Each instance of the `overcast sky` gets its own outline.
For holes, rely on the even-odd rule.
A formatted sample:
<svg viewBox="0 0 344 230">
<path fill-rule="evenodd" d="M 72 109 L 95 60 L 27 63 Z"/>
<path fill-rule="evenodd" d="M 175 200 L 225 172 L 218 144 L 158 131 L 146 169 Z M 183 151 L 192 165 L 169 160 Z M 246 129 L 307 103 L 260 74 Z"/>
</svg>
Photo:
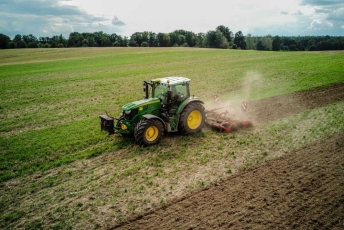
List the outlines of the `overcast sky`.
<svg viewBox="0 0 344 230">
<path fill-rule="evenodd" d="M 344 0 L 230 0 L 211 0 L 206 1 L 198 0 L 173 0 L 169 1 L 155 0 L 60 0 L 0 0 L 0 33 L 6 34 L 12 38 L 17 34 L 25 35 L 32 34 L 37 37 L 46 36 L 62 35 L 68 38 L 71 32 L 89 32 L 102 31 L 109 34 L 115 33 L 124 36 L 129 36 L 135 32 L 151 31 L 167 33 L 179 29 L 183 29 L 197 33 L 201 32 L 205 33 L 210 30 L 214 30 L 219 25 L 225 25 L 234 33 L 241 30 L 244 35 L 250 34 L 255 35 L 274 35 L 286 36 L 321 35 L 344 36 Z"/>
</svg>

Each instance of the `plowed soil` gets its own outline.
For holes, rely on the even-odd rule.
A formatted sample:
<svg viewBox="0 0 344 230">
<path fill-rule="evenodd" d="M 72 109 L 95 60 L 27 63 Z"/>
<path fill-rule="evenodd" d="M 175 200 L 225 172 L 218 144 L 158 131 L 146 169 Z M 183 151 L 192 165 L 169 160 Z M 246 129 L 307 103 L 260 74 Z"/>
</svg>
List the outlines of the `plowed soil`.
<svg viewBox="0 0 344 230">
<path fill-rule="evenodd" d="M 316 142 L 304 148 L 290 152 L 277 159 L 271 160 L 248 170 L 239 173 L 206 188 L 172 201 L 164 206 L 142 215 L 134 216 L 127 221 L 113 227 L 113 229 L 344 229 L 344 131 L 333 136 Z M 288 95 L 274 97 L 250 103 L 250 113 L 255 115 L 257 124 L 268 122 L 300 112 L 344 100 L 344 83 L 334 85 Z"/>
<path fill-rule="evenodd" d="M 299 113 L 304 111 L 321 107 L 331 103 L 339 102 L 344 100 L 344 82 L 337 84 L 313 89 L 285 95 L 272 97 L 256 101 L 250 102 L 249 105 L 249 115 L 254 116 L 256 123 L 261 123 L 270 122 L 281 118 L 290 116 L 294 114 Z"/>
</svg>

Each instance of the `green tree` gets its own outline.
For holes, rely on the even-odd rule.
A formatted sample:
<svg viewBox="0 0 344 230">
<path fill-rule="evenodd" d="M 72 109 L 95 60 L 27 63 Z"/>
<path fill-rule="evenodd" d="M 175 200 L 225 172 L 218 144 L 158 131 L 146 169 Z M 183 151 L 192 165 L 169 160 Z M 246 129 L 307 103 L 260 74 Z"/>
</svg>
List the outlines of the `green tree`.
<svg viewBox="0 0 344 230">
<path fill-rule="evenodd" d="M 185 43 L 185 40 L 186 42 L 185 36 L 180 34 L 178 37 L 178 42 L 176 43 L 180 46 Z"/>
<path fill-rule="evenodd" d="M 108 35 L 107 34 L 103 34 L 103 35 L 100 40 L 100 46 L 103 47 L 108 47 L 112 45 Z"/>
<path fill-rule="evenodd" d="M 156 47 L 158 46 L 157 35 L 157 34 L 153 32 L 149 32 L 148 35 L 148 41 L 149 47 Z"/>
<path fill-rule="evenodd" d="M 196 34 L 190 31 L 187 31 L 185 37 L 186 43 L 187 43 L 189 47 L 193 47 L 195 46 L 197 42 L 197 38 Z"/>
<path fill-rule="evenodd" d="M 17 47 L 20 48 L 27 48 L 28 47 L 25 41 L 23 40 L 19 40 L 21 41 L 17 42 Z"/>
<path fill-rule="evenodd" d="M 148 47 L 148 44 L 145 40 L 143 43 L 142 41 L 141 47 Z"/>
<path fill-rule="evenodd" d="M 135 39 L 134 40 L 132 36 L 131 39 L 129 41 L 128 46 L 131 47 L 138 47 L 138 45 Z"/>
<path fill-rule="evenodd" d="M 26 44 L 29 44 L 33 42 L 38 42 L 38 39 L 34 36 L 31 34 L 27 35 L 23 35 L 22 37 L 22 40 L 24 40 Z"/>
<path fill-rule="evenodd" d="M 64 48 L 65 47 L 67 46 L 67 41 L 63 36 L 61 33 L 59 37 L 58 38 L 58 42 L 57 40 L 58 44 L 62 44 Z"/>
<path fill-rule="evenodd" d="M 3 49 L 8 48 L 9 43 L 11 40 L 8 36 L 0 33 L 0 48 Z"/>
<path fill-rule="evenodd" d="M 158 46 L 161 47 L 170 47 L 171 45 L 171 40 L 169 34 L 162 33 L 158 33 L 157 38 L 158 42 Z"/>
<path fill-rule="evenodd" d="M 128 47 L 128 45 L 129 41 L 127 36 L 124 36 L 123 39 L 122 45 L 120 46 L 124 47 Z"/>
<path fill-rule="evenodd" d="M 38 48 L 38 43 L 36 42 L 31 42 L 28 44 L 28 48 Z"/>
<path fill-rule="evenodd" d="M 8 43 L 8 48 L 12 49 L 17 48 L 17 43 L 16 43 L 12 41 Z"/>
<path fill-rule="evenodd" d="M 180 47 L 189 47 L 188 43 L 186 42 L 182 44 L 181 43 Z"/>
<path fill-rule="evenodd" d="M 50 38 L 47 37 L 39 37 L 38 41 L 39 41 L 40 44 L 43 44 L 48 43 L 48 39 Z"/>
<path fill-rule="evenodd" d="M 281 40 L 279 36 L 275 36 L 272 43 L 272 50 L 275 51 L 279 51 L 281 48 Z"/>
<path fill-rule="evenodd" d="M 97 44 L 98 47 L 101 46 L 101 38 L 103 34 L 103 32 L 102 31 L 98 31 L 96 32 L 95 32 L 92 34 L 94 39 Z"/>
<path fill-rule="evenodd" d="M 215 30 L 217 31 L 208 31 L 205 38 L 203 40 L 203 45 L 204 47 L 213 48 L 221 48 L 225 49 L 228 48 L 229 44 L 227 40 L 223 35 L 220 30 Z"/>
<path fill-rule="evenodd" d="M 296 45 L 290 45 L 289 48 L 290 51 L 298 51 L 298 49 Z"/>
<path fill-rule="evenodd" d="M 202 41 L 206 38 L 206 34 L 204 33 L 198 33 L 197 35 L 196 46 L 199 47 L 204 47 L 204 41 Z"/>
<path fill-rule="evenodd" d="M 225 37 L 223 35 L 221 38 L 221 42 L 219 48 L 224 49 L 228 49 L 229 47 L 229 43 Z"/>
<path fill-rule="evenodd" d="M 246 38 L 245 36 L 245 41 L 247 45 L 247 49 L 252 50 L 252 49 L 256 49 L 256 45 L 254 41 L 255 41 L 255 40 L 254 36 L 253 38 L 251 34 L 247 34 Z"/>
<path fill-rule="evenodd" d="M 83 37 L 80 33 L 76 32 L 71 32 L 73 33 L 70 33 L 68 41 L 68 47 L 78 47 L 82 46 L 82 42 L 84 38 Z M 52 46 L 51 42 L 50 43 Z"/>
<path fill-rule="evenodd" d="M 256 46 L 256 49 L 262 51 L 266 50 L 266 48 L 263 44 L 262 40 L 259 40 Z"/>
<path fill-rule="evenodd" d="M 17 42 L 16 43 L 22 40 L 22 36 L 19 34 L 15 35 L 15 36 L 13 40 L 13 42 Z"/>
<path fill-rule="evenodd" d="M 50 47 L 53 48 L 57 48 L 60 43 L 59 42 L 59 36 L 55 36 L 57 35 L 53 36 L 50 40 Z M 81 40 L 79 45 L 79 41 L 78 43 L 78 46 L 81 46 Z"/>
<path fill-rule="evenodd" d="M 235 33 L 234 42 L 235 45 L 238 45 L 236 46 L 243 50 L 246 50 L 247 46 L 246 41 L 245 43 L 245 38 L 242 32 L 240 31 L 239 31 Z"/>
<path fill-rule="evenodd" d="M 124 46 L 124 40 L 122 36 L 118 35 L 116 38 L 116 42 L 118 42 L 118 46 Z"/>
<path fill-rule="evenodd" d="M 142 47 L 142 43 L 145 42 L 148 44 L 149 38 L 149 32 L 147 31 L 145 31 L 141 33 L 142 41 L 141 45 Z"/>
<path fill-rule="evenodd" d="M 129 46 L 139 46 L 139 48 L 144 40 L 143 39 L 142 33 L 140 32 L 135 32 L 135 33 L 131 35 Z M 147 36 L 147 40 L 148 42 L 148 38 Z"/>
<path fill-rule="evenodd" d="M 109 36 L 110 41 L 112 44 L 117 41 L 117 39 L 118 35 L 115 33 L 114 33 L 110 35 Z"/>
<path fill-rule="evenodd" d="M 179 34 L 178 31 L 174 31 L 174 32 L 169 33 L 170 38 L 170 42 L 172 46 L 178 46 L 178 38 Z"/>
<path fill-rule="evenodd" d="M 171 46 L 170 38 L 169 34 L 164 34 L 163 39 L 163 41 L 164 47 L 168 47 Z"/>
<path fill-rule="evenodd" d="M 82 44 L 83 47 L 88 47 L 89 41 L 87 39 L 83 39 Z"/>
<path fill-rule="evenodd" d="M 93 36 L 90 36 L 87 38 L 88 42 L 88 47 L 98 47 L 98 44 L 95 40 Z"/>
<path fill-rule="evenodd" d="M 267 49 L 264 49 L 268 51 L 272 50 L 272 39 L 271 35 L 266 35 L 268 36 L 264 36 L 262 39 L 262 42 L 265 48 Z"/>
<path fill-rule="evenodd" d="M 225 25 L 220 25 L 215 29 L 221 31 L 222 35 L 226 38 L 229 43 L 232 41 L 233 35 L 233 34 L 229 28 L 224 26 Z"/>
</svg>

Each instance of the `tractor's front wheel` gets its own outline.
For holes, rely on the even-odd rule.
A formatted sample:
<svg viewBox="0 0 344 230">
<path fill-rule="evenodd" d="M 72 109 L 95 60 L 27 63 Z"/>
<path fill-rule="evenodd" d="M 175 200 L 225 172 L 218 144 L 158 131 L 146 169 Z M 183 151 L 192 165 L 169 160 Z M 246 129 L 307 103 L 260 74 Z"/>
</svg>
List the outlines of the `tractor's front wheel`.
<svg viewBox="0 0 344 230">
<path fill-rule="evenodd" d="M 163 127 L 160 121 L 154 119 L 150 120 L 146 119 L 142 119 L 136 126 L 134 132 L 135 139 L 138 144 L 144 146 L 148 146 L 153 145 L 157 143 L 162 139 L 163 133 Z"/>
<path fill-rule="evenodd" d="M 179 122 L 179 128 L 182 133 L 191 134 L 200 132 L 204 125 L 205 121 L 205 110 L 202 104 L 198 103 L 191 103 L 185 108 L 181 114 Z"/>
</svg>

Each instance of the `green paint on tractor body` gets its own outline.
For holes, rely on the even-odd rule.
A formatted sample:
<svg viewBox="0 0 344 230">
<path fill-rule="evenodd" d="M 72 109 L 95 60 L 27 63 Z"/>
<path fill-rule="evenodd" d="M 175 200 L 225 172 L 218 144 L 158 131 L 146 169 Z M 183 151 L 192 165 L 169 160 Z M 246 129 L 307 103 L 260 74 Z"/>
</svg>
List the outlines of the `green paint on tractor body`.
<svg viewBox="0 0 344 230">
<path fill-rule="evenodd" d="M 142 119 L 143 115 L 150 114 L 160 117 L 161 103 L 159 98 L 147 98 L 149 99 L 145 99 L 129 103 L 123 106 L 122 107 L 122 114 L 118 117 L 121 118 L 120 124 L 125 124 L 127 128 L 123 129 L 119 123 L 119 121 L 117 122 L 117 126 L 115 127 L 116 131 L 117 132 L 123 134 L 130 134 L 134 132 L 134 129 L 137 123 Z"/>
</svg>

